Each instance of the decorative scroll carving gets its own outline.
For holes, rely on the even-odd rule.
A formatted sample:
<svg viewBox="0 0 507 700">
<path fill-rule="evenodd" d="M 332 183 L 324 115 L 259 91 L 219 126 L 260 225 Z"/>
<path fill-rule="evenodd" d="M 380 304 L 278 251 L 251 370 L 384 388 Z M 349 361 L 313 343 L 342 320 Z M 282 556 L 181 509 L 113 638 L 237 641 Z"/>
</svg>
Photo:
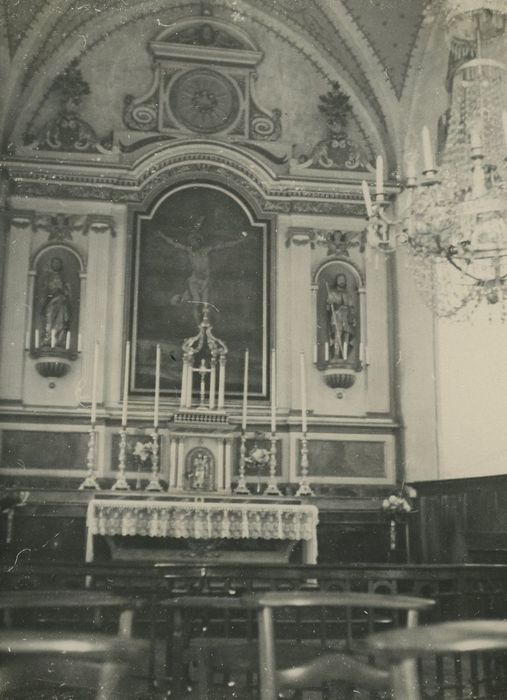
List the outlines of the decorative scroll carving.
<svg viewBox="0 0 507 700">
<path fill-rule="evenodd" d="M 123 119 L 126 126 L 133 131 L 153 132 L 177 135 L 192 133 L 266 141 L 277 141 L 281 135 L 281 110 L 268 111 L 258 105 L 253 92 L 257 66 L 264 56 L 257 50 L 249 38 L 237 29 L 213 18 L 208 17 L 185 22 L 179 27 L 166 30 L 149 45 L 154 56 L 153 79 L 148 91 L 140 97 L 125 96 Z"/>
<path fill-rule="evenodd" d="M 331 231 L 327 230 L 298 227 L 292 227 L 288 229 L 286 239 L 286 246 L 289 247 L 291 243 L 295 245 L 309 245 L 313 249 L 318 245 L 327 247 L 327 255 L 337 257 L 350 257 L 349 248 L 358 248 L 361 253 L 365 251 L 366 237 L 366 232 L 362 231 L 358 232 L 352 231 L 345 232 L 340 230 L 335 230 Z"/>
<path fill-rule="evenodd" d="M 338 82 L 333 82 L 331 91 L 320 97 L 319 111 L 326 116 L 329 133 L 327 137 L 316 144 L 312 150 L 309 156 L 303 155 L 299 158 L 299 167 L 328 170 L 354 170 L 363 171 L 372 169 L 368 162 L 367 156 L 357 144 L 347 136 L 347 130 L 348 121 L 351 111 L 348 96 L 342 92 Z"/>
<path fill-rule="evenodd" d="M 91 215 L 56 213 L 40 214 L 35 212 L 17 211 L 11 211 L 11 221 L 17 228 L 30 228 L 35 233 L 49 233 L 48 240 L 58 242 L 72 240 L 73 234 L 79 234 L 87 235 L 91 232 L 96 233 L 105 233 L 110 232 L 114 238 L 116 234 L 113 217 L 105 215 Z"/>
<path fill-rule="evenodd" d="M 57 94 L 60 104 L 57 116 L 51 119 L 41 128 L 37 134 L 26 134 L 25 143 L 36 150 L 63 151 L 72 151 L 84 153 L 98 153 L 107 154 L 111 153 L 111 138 L 101 141 L 92 127 L 78 115 L 83 99 L 91 93 L 88 84 L 83 78 L 80 70 L 74 60 L 65 71 L 54 80 L 50 91 Z"/>
</svg>

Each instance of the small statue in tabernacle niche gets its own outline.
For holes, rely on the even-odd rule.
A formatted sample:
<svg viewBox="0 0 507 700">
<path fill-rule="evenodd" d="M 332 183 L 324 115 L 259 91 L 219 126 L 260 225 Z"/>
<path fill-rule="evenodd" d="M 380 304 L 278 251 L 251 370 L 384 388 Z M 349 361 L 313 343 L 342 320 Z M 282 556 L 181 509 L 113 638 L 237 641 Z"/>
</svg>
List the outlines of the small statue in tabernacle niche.
<svg viewBox="0 0 507 700">
<path fill-rule="evenodd" d="M 343 272 L 339 272 L 331 284 L 326 282 L 327 292 L 328 329 L 330 353 L 331 359 L 347 361 L 354 347 L 357 323 L 356 306 L 356 294 L 349 290 L 347 275 Z"/>
<path fill-rule="evenodd" d="M 209 449 L 200 447 L 190 450 L 186 458 L 185 477 L 185 490 L 199 490 L 210 491 L 214 489 L 215 473 L 215 461 L 213 455 Z"/>
<path fill-rule="evenodd" d="M 81 263 L 75 252 L 64 246 L 50 247 L 39 255 L 35 265 L 36 278 L 34 292 L 34 319 L 33 323 L 35 348 L 56 348 L 68 350 L 75 350 L 77 346 L 79 315 L 80 277 Z"/>
<path fill-rule="evenodd" d="M 41 310 L 42 330 L 42 346 L 65 347 L 67 335 L 70 329 L 70 324 L 72 313 L 71 290 L 65 276 L 63 260 L 56 256 L 51 258 L 49 269 L 47 273 L 45 287 L 45 295 Z"/>
</svg>

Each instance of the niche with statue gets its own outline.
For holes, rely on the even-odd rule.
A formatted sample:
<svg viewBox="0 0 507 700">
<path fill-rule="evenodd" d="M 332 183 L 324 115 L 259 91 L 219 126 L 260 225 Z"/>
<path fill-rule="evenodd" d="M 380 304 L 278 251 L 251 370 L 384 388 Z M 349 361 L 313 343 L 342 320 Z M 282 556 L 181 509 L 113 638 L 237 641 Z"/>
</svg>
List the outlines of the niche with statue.
<svg viewBox="0 0 507 700">
<path fill-rule="evenodd" d="M 316 322 L 316 339 L 314 347 L 314 363 L 323 374 L 326 384 L 333 389 L 346 389 L 354 385 L 357 373 L 362 370 L 364 363 L 364 286 L 359 271 L 349 262 L 334 259 L 325 261 L 315 272 L 313 283 L 313 291 L 315 296 Z"/>
<path fill-rule="evenodd" d="M 79 318 L 81 291 L 81 285 L 84 275 L 82 260 L 70 246 L 52 245 L 43 249 L 35 256 L 30 273 L 33 300 L 31 326 L 29 333 L 30 355 L 36 359 L 37 370 L 42 376 L 61 377 L 69 371 L 71 361 L 76 359 L 79 351 Z"/>
</svg>

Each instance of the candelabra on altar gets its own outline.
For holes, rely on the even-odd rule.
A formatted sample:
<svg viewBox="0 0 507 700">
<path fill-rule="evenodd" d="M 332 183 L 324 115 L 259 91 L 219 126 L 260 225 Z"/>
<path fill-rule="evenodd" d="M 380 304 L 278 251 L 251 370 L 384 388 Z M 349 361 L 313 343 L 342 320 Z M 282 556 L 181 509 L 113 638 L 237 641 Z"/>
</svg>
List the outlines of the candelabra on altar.
<svg viewBox="0 0 507 700">
<path fill-rule="evenodd" d="M 264 493 L 266 495 L 272 495 L 281 496 L 283 495 L 278 486 L 276 480 L 277 454 L 277 448 L 276 433 L 272 431 L 271 436 L 270 461 L 269 468 L 269 476 L 268 485 Z"/>
<path fill-rule="evenodd" d="M 245 473 L 246 457 L 246 437 L 245 432 L 243 429 L 241 433 L 240 451 L 239 474 L 238 483 L 235 489 L 234 488 L 234 493 L 241 495 L 250 495 L 251 492 L 249 490 L 246 483 Z"/>
<path fill-rule="evenodd" d="M 118 477 L 113 485 L 112 484 L 111 490 L 130 490 L 130 487 L 125 477 L 126 469 L 126 459 L 127 437 L 126 426 L 122 426 L 120 433 L 119 458 L 118 465 Z"/>
<path fill-rule="evenodd" d="M 313 496 L 315 495 L 309 483 L 308 476 L 309 469 L 308 448 L 308 444 L 306 431 L 302 434 L 300 455 L 301 477 L 298 490 L 296 492 L 295 496 Z"/>
<path fill-rule="evenodd" d="M 95 458 L 96 448 L 96 434 L 95 423 L 92 423 L 89 430 L 89 434 L 87 456 L 87 473 L 85 478 L 79 487 L 79 490 L 91 489 L 100 490 L 100 487 L 97 481 L 96 474 L 96 462 Z"/>
<path fill-rule="evenodd" d="M 145 489 L 147 491 L 163 491 L 162 485 L 160 483 L 159 456 L 159 440 L 158 427 L 155 427 L 151 435 L 152 444 L 151 465 L 152 463 L 151 472 L 151 478 Z"/>
</svg>

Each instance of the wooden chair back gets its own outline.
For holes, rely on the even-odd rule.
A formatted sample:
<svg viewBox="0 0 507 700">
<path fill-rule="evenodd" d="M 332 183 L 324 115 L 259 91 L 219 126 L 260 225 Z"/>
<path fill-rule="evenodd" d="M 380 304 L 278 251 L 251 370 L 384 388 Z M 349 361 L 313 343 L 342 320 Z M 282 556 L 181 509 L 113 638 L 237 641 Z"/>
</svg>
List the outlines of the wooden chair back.
<svg viewBox="0 0 507 700">
<path fill-rule="evenodd" d="M 247 608 L 256 608 L 258 616 L 260 700 L 276 700 L 279 690 L 283 687 L 300 688 L 315 688 L 328 681 L 342 681 L 349 684 L 354 683 L 359 687 L 381 690 L 389 686 L 389 677 L 386 671 L 345 653 L 326 653 L 311 657 L 311 650 L 308 651 L 308 656 L 302 663 L 283 669 L 277 668 L 274 617 L 275 610 L 290 608 L 320 608 L 326 610 L 333 608 L 343 608 L 349 611 L 356 609 L 369 613 L 373 621 L 375 611 L 402 612 L 406 615 L 405 625 L 410 628 L 417 624 L 420 611 L 427 610 L 435 604 L 433 600 L 404 596 L 346 592 L 342 593 L 320 592 L 275 592 L 263 594 L 243 596 L 242 601 Z"/>
<path fill-rule="evenodd" d="M 436 689 L 439 698 L 452 697 L 463 697 L 483 698 L 489 700 L 504 700 L 507 696 L 507 658 L 504 654 L 497 664 L 498 658 L 493 652 L 507 652 L 507 620 L 473 620 L 427 625 L 415 629 L 395 630 L 374 635 L 363 641 L 363 650 L 367 653 L 385 656 L 390 663 L 393 689 L 393 700 L 422 700 L 420 676 L 420 662 L 425 659 L 436 659 L 440 664 L 431 666 L 432 674 L 441 663 L 442 658 L 452 656 L 454 664 L 459 660 L 462 677 L 464 672 L 463 663 L 464 657 L 474 656 L 471 667 L 476 669 L 470 676 L 469 688 L 457 687 L 455 682 L 447 695 L 445 680 L 442 686 Z M 423 681 L 435 687 L 435 678 L 424 678 L 423 672 Z"/>
<path fill-rule="evenodd" d="M 118 622 L 118 635 L 126 637 L 131 637 L 135 610 L 144 604 L 142 599 L 118 595 L 107 591 L 81 590 L 29 590 L 4 592 L 0 598 L 0 611 L 4 611 L 4 622 L 6 627 L 12 627 L 12 612 L 16 610 L 28 610 L 32 611 L 54 609 L 60 610 L 72 609 L 93 610 L 94 623 L 97 623 L 102 610 L 109 608 L 117 609 L 119 613 Z"/>
<path fill-rule="evenodd" d="M 14 630 L 2 630 L 0 634 L 0 698 L 10 699 L 28 691 L 29 697 L 43 696 L 45 687 L 54 691 L 85 689 L 94 690 L 96 700 L 109 700 L 134 697 L 130 692 L 130 683 L 126 683 L 130 668 L 147 650 L 147 642 L 117 636 L 78 634 L 69 635 L 61 632 Z"/>
</svg>

